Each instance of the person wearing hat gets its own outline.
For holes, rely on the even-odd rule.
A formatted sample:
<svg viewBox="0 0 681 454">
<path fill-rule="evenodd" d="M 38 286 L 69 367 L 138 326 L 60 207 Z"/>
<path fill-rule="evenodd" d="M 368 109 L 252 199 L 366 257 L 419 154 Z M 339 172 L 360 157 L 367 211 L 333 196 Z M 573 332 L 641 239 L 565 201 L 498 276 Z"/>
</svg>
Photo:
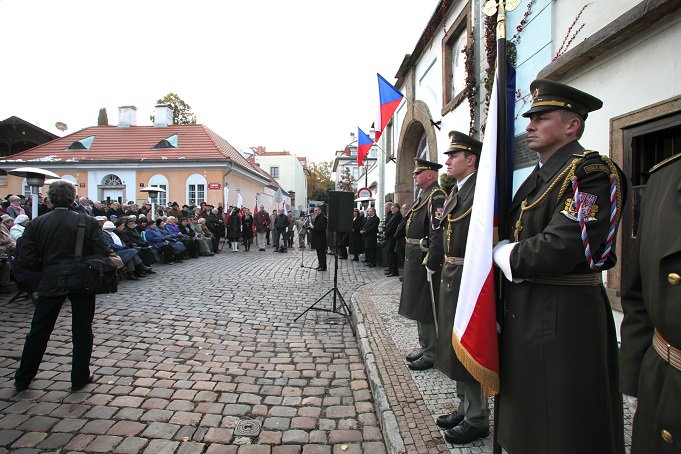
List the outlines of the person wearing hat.
<svg viewBox="0 0 681 454">
<path fill-rule="evenodd" d="M 446 194 L 438 185 L 438 171 L 443 165 L 415 157 L 415 166 L 413 177 L 416 187 L 421 191 L 410 207 L 405 226 L 405 254 L 403 286 L 400 298 L 399 314 L 417 322 L 420 350 L 412 354 L 407 355 L 408 367 L 413 370 L 425 370 L 433 367 L 436 357 L 437 338 L 436 333 L 435 316 L 439 291 L 439 273 L 431 270 L 438 270 L 443 259 L 432 253 L 427 253 L 432 236 L 440 232 L 432 233 L 439 228 Z"/>
<path fill-rule="evenodd" d="M 437 321 L 438 325 L 437 354 L 435 366 L 450 378 L 456 381 L 457 396 L 460 402 L 457 410 L 450 414 L 442 415 L 437 418 L 436 423 L 440 428 L 445 429 L 444 436 L 446 441 L 456 444 L 466 444 L 489 435 L 489 410 L 483 401 L 481 385 L 468 371 L 458 359 L 452 345 L 452 334 L 464 263 L 469 227 L 477 177 L 477 171 L 483 143 L 459 131 L 451 131 L 449 135 L 451 142 L 445 153 L 447 157 L 445 165 L 448 176 L 457 181 L 447 198 L 442 215 L 442 220 L 437 230 L 431 230 L 431 238 L 430 253 L 443 258 L 440 268 L 433 269 L 441 272 L 441 278 Z"/>
<path fill-rule="evenodd" d="M 12 239 L 16 242 L 18 238 L 22 236 L 26 225 L 27 225 L 30 220 L 28 216 L 24 214 L 21 214 L 16 217 L 13 222 L 13 226 L 10 229 L 9 234 Z"/>
<path fill-rule="evenodd" d="M 615 266 L 614 238 L 627 193 L 626 181 L 620 169 L 607 157 L 584 149 L 579 142 L 589 113 L 602 107 L 602 101 L 570 86 L 547 80 L 535 80 L 531 85 L 533 105 L 522 115 L 530 120 L 526 128 L 528 148 L 538 153 L 539 163 L 518 189 L 509 208 L 506 239 L 494 247 L 494 261 L 506 277 L 504 316 L 501 329 L 499 416 L 497 423 L 499 444 L 510 453 L 564 454 L 584 451 L 585 447 L 600 454 L 624 453 L 622 396 L 618 390 L 618 344 L 612 312 L 602 280 L 602 272 Z"/>
<path fill-rule="evenodd" d="M 681 244 L 677 230 L 681 215 L 681 154 L 676 154 L 658 164 L 650 170 L 642 202 L 635 243 L 628 269 L 629 278 L 624 286 L 621 301 L 624 317 L 621 327 L 621 360 L 620 387 L 629 406 L 635 411 L 632 430 L 631 454 L 660 453 L 678 453 L 681 441 L 681 413 L 676 403 L 681 392 L 681 294 Z"/>
<path fill-rule="evenodd" d="M 105 239 L 110 248 L 120 257 L 125 267 L 128 280 L 139 280 L 139 277 L 147 277 L 146 271 L 151 271 L 151 268 L 146 267 L 139 255 L 139 250 L 125 245 L 115 231 L 117 226 L 112 221 L 106 221 L 102 227 Z"/>
</svg>

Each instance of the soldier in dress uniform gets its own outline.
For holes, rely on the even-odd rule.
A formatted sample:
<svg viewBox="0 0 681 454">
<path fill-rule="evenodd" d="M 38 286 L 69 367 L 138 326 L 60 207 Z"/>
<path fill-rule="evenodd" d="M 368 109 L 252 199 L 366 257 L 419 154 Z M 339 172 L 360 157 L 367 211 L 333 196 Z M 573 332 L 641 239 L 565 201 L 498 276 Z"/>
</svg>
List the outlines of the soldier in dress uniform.
<svg viewBox="0 0 681 454">
<path fill-rule="evenodd" d="M 510 454 L 624 453 L 622 397 L 618 390 L 618 345 L 612 311 L 602 280 L 602 272 L 615 266 L 614 239 L 627 192 L 626 181 L 618 167 L 607 157 L 584 149 L 579 143 L 588 113 L 602 107 L 601 100 L 574 88 L 550 80 L 536 80 L 530 85 L 534 103 L 524 115 L 531 120 L 526 128 L 528 148 L 539 153 L 540 162 L 518 189 L 509 208 L 507 238 L 494 248 L 494 261 L 506 276 L 505 311 L 501 333 L 498 442 Z"/>
<path fill-rule="evenodd" d="M 415 167 L 413 175 L 416 187 L 420 189 L 420 193 L 410 208 L 405 227 L 405 250 L 404 277 L 399 309 L 399 314 L 417 322 L 420 350 L 407 356 L 408 367 L 413 370 L 424 370 L 432 368 L 435 362 L 437 341 L 435 319 L 439 289 L 439 273 L 433 271 L 440 268 L 443 259 L 435 254 L 427 254 L 432 230 L 437 231 L 442 216 L 445 194 L 438 184 L 438 170 L 442 168 L 440 164 L 421 159 L 415 157 Z"/>
<path fill-rule="evenodd" d="M 449 133 L 451 140 L 450 146 L 445 152 L 448 156 L 445 164 L 448 176 L 455 179 L 456 183 L 445 202 L 440 228 L 431 232 L 430 252 L 443 259 L 439 297 L 438 316 L 438 334 L 436 367 L 449 377 L 457 381 L 457 395 L 460 401 L 458 409 L 451 414 L 443 415 L 437 418 L 437 425 L 446 430 L 444 436 L 449 443 L 465 444 L 489 435 L 489 411 L 483 401 L 480 383 L 474 379 L 458 359 L 452 345 L 452 332 L 463 270 L 466 245 L 476 183 L 478 166 L 482 143 L 457 130 Z"/>
<path fill-rule="evenodd" d="M 636 240 L 629 268 L 630 276 L 622 297 L 624 316 L 622 328 L 620 388 L 629 403 L 636 408 L 633 424 L 631 454 L 652 453 L 681 453 L 681 411 L 678 406 L 681 399 L 681 238 L 677 229 L 681 219 L 681 154 L 677 154 L 654 167 L 645 188 Z"/>
</svg>

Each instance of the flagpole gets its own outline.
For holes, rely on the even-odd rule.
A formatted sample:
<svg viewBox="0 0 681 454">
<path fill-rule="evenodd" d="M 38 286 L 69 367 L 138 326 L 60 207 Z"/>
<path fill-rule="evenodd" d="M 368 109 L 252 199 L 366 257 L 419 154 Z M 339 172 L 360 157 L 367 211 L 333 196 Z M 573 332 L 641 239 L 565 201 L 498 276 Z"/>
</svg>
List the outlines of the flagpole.
<svg viewBox="0 0 681 454">
<path fill-rule="evenodd" d="M 508 178 L 507 171 L 507 154 L 508 150 L 507 141 L 507 88 L 506 59 L 507 55 L 506 38 L 506 19 L 505 2 L 500 0 L 498 4 L 497 17 L 497 64 L 496 71 L 498 87 L 497 93 L 498 113 L 496 176 L 497 180 L 498 226 L 497 236 L 499 240 L 504 238 L 508 212 L 507 187 Z M 495 277 L 497 293 L 497 319 L 500 324 L 503 319 L 504 308 L 503 275 L 497 267 L 495 271 Z M 499 414 L 500 395 L 496 395 L 494 399 L 494 423 L 493 454 L 502 454 L 502 447 L 498 444 Z M 499 354 L 501 358 L 501 337 L 499 337 Z"/>
<path fill-rule="evenodd" d="M 411 101 L 407 96 L 403 96 L 403 99 L 410 103 L 413 107 L 421 113 L 429 118 L 431 125 L 435 127 L 439 130 L 441 130 L 441 121 L 436 122 L 431 118 L 430 114 L 427 113 L 422 110 Z"/>
</svg>

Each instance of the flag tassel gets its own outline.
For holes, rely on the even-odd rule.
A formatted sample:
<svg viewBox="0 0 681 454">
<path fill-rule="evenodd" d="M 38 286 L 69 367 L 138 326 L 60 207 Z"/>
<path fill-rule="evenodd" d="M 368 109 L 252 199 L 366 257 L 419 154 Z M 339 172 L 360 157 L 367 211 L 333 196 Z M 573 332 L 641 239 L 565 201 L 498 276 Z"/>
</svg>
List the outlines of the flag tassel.
<svg viewBox="0 0 681 454">
<path fill-rule="evenodd" d="M 480 383 L 484 398 L 496 396 L 500 391 L 500 381 L 498 372 L 485 367 L 473 358 L 465 347 L 463 346 L 453 330 L 452 335 L 452 346 L 459 360 L 468 371 L 472 375 L 474 379 Z"/>
</svg>

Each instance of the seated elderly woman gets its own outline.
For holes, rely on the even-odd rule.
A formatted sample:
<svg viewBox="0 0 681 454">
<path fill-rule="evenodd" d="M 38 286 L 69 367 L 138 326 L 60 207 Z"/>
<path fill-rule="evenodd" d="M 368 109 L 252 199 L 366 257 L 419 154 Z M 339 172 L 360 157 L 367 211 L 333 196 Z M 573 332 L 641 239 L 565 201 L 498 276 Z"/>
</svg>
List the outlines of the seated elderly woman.
<svg viewBox="0 0 681 454">
<path fill-rule="evenodd" d="M 194 242 L 193 238 L 181 232 L 178 223 L 178 219 L 173 216 L 168 216 L 166 223 L 165 228 L 180 241 L 181 241 L 187 250 L 185 255 L 189 258 L 199 258 L 199 249 L 198 245 Z"/>
<path fill-rule="evenodd" d="M 149 244 L 151 246 L 164 252 L 164 259 L 165 263 L 170 264 L 177 262 L 181 262 L 183 257 L 185 257 L 186 249 L 182 243 L 165 229 L 165 223 L 162 218 L 158 218 L 155 222 L 150 222 L 145 231 L 146 240 Z M 168 249 L 164 246 L 169 246 L 173 254 L 169 256 L 165 255 Z"/>
<path fill-rule="evenodd" d="M 13 222 L 14 224 L 11 228 L 9 233 L 11 238 L 16 242 L 18 238 L 22 236 L 25 228 L 27 224 L 28 224 L 30 220 L 28 216 L 24 214 L 20 214 L 15 218 Z"/>
<path fill-rule="evenodd" d="M 204 256 L 212 256 L 215 255 L 211 252 L 212 246 L 210 239 L 204 237 L 202 231 L 200 236 L 195 229 L 193 229 L 188 218 L 184 217 L 180 221 L 179 227 L 180 233 L 191 238 L 196 246 L 197 246 L 199 251 L 199 255 Z M 193 222 L 197 222 L 194 220 L 190 221 Z"/>
<path fill-rule="evenodd" d="M 211 240 L 212 244 L 212 252 L 216 254 L 220 253 L 219 246 L 219 237 L 212 232 L 206 223 L 207 222 L 205 218 L 199 218 L 197 221 L 197 227 L 194 228 L 200 228 L 204 235 Z"/>
<path fill-rule="evenodd" d="M 146 266 L 149 266 L 159 261 L 160 257 L 159 253 L 146 242 L 137 228 L 137 224 L 135 220 L 128 218 L 123 229 L 124 234 L 131 243 L 129 245 L 137 249 L 141 258 Z"/>
<path fill-rule="evenodd" d="M 145 277 L 147 272 L 154 274 L 150 267 L 146 267 L 139 256 L 137 250 L 125 245 L 114 231 L 115 227 L 114 223 L 110 221 L 106 221 L 103 226 L 103 231 L 106 242 L 121 259 L 126 267 L 127 277 L 130 280 L 139 280 L 139 277 Z"/>
<path fill-rule="evenodd" d="M 213 251 L 213 243 L 211 237 L 206 235 L 201 227 L 198 222 L 199 220 L 194 217 L 189 220 L 188 227 L 196 234 L 195 238 L 198 240 L 203 242 L 203 245 L 200 244 L 201 250 L 202 255 L 211 256 L 215 255 Z"/>
</svg>

